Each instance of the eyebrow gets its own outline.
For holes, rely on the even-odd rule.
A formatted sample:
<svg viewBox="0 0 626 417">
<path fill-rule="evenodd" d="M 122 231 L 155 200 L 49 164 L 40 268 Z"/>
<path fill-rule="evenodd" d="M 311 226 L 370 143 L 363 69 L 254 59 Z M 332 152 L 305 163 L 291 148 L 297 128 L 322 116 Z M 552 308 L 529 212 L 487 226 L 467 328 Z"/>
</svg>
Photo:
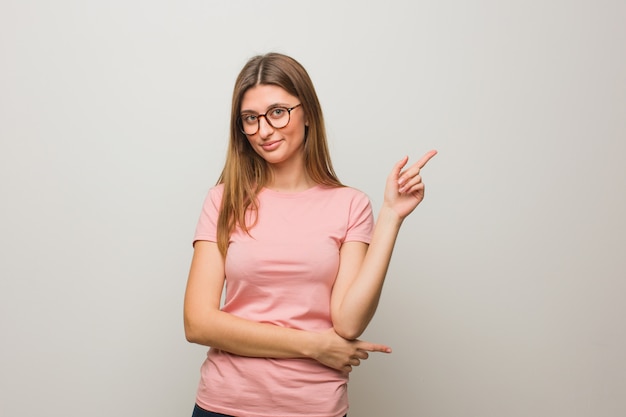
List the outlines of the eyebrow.
<svg viewBox="0 0 626 417">
<path fill-rule="evenodd" d="M 285 103 L 274 103 L 265 108 L 267 113 L 267 110 L 277 107 L 283 107 L 287 108 L 291 107 L 287 104 Z M 245 109 L 240 111 L 240 114 L 249 113 L 261 114 L 253 110 Z"/>
</svg>

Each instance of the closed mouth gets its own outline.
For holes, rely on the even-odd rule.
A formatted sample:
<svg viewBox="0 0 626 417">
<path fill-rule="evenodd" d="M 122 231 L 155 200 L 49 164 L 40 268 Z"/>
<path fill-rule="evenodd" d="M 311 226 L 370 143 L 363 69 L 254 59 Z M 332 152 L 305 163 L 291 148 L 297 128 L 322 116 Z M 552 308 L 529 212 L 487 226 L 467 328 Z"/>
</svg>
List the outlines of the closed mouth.
<svg viewBox="0 0 626 417">
<path fill-rule="evenodd" d="M 282 140 L 276 140 L 274 141 L 269 142 L 265 143 L 263 143 L 259 146 L 265 147 L 269 147 L 281 141 Z"/>
</svg>

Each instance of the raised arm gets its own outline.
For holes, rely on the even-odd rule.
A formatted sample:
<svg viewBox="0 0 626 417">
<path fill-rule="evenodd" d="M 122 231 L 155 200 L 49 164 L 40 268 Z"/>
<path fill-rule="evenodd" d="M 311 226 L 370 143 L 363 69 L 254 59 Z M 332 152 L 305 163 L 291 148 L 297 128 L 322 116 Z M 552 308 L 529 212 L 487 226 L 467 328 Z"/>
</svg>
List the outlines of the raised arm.
<svg viewBox="0 0 626 417">
<path fill-rule="evenodd" d="M 220 310 L 220 301 L 224 283 L 224 261 L 215 242 L 198 241 L 195 245 L 184 301 L 184 321 L 186 337 L 188 341 L 220 349 L 237 355 L 253 357 L 294 358 L 308 357 L 317 360 L 327 366 L 348 372 L 362 360 L 367 359 L 368 351 L 389 352 L 388 346 L 361 341 L 344 340 L 332 329 L 322 333 L 318 333 L 286 328 L 274 325 L 249 321 Z"/>
<path fill-rule="evenodd" d="M 369 247 L 365 243 L 355 242 L 347 242 L 343 244 L 340 254 L 340 268 L 331 299 L 331 308 L 333 324 L 337 333 L 347 339 L 356 339 L 362 334 L 373 317 L 377 307 L 397 236 L 403 221 L 424 198 L 424 185 L 420 174 L 421 170 L 437 152 L 433 150 L 427 153 L 413 165 L 405 169 L 409 157 L 404 158 L 396 164 L 387 179 L 383 204 L 379 213 Z"/>
</svg>

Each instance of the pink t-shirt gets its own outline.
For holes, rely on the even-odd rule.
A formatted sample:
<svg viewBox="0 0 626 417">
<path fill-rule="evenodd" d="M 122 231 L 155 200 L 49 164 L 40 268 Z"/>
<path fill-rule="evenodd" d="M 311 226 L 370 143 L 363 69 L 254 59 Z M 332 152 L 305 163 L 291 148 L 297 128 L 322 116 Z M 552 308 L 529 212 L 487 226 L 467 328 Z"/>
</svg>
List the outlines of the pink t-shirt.
<svg viewBox="0 0 626 417">
<path fill-rule="evenodd" d="M 225 261 L 226 293 L 223 311 L 254 321 L 303 330 L 322 331 L 332 327 L 330 312 L 330 297 L 339 266 L 339 249 L 344 241 L 370 242 L 373 225 L 372 211 L 368 197 L 360 191 L 347 187 L 334 188 L 316 186 L 300 193 L 280 193 L 264 188 L 258 197 L 259 207 L 257 224 L 250 230 L 251 236 L 238 229 L 233 232 Z M 341 417 L 348 411 L 347 389 L 348 374 L 337 371 L 311 359 L 282 359 L 242 357 L 211 348 L 201 369 L 201 378 L 196 400 L 199 406 L 212 411 L 242 417 Z M 216 224 L 224 186 L 219 185 L 209 190 L 197 227 L 194 240 L 216 241 Z"/>
</svg>

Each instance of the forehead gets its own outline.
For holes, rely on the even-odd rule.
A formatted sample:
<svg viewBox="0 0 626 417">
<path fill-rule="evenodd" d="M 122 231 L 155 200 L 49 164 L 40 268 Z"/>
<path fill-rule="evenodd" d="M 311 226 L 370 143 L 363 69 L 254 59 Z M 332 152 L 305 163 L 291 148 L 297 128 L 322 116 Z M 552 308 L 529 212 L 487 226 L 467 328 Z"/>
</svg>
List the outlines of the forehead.
<svg viewBox="0 0 626 417">
<path fill-rule="evenodd" d="M 276 105 L 284 105 L 289 106 L 297 104 L 297 98 L 290 94 L 281 87 L 274 85 L 256 85 L 245 92 L 242 98 L 241 107 L 240 111 L 248 110 L 262 113 L 269 107 Z"/>
</svg>

